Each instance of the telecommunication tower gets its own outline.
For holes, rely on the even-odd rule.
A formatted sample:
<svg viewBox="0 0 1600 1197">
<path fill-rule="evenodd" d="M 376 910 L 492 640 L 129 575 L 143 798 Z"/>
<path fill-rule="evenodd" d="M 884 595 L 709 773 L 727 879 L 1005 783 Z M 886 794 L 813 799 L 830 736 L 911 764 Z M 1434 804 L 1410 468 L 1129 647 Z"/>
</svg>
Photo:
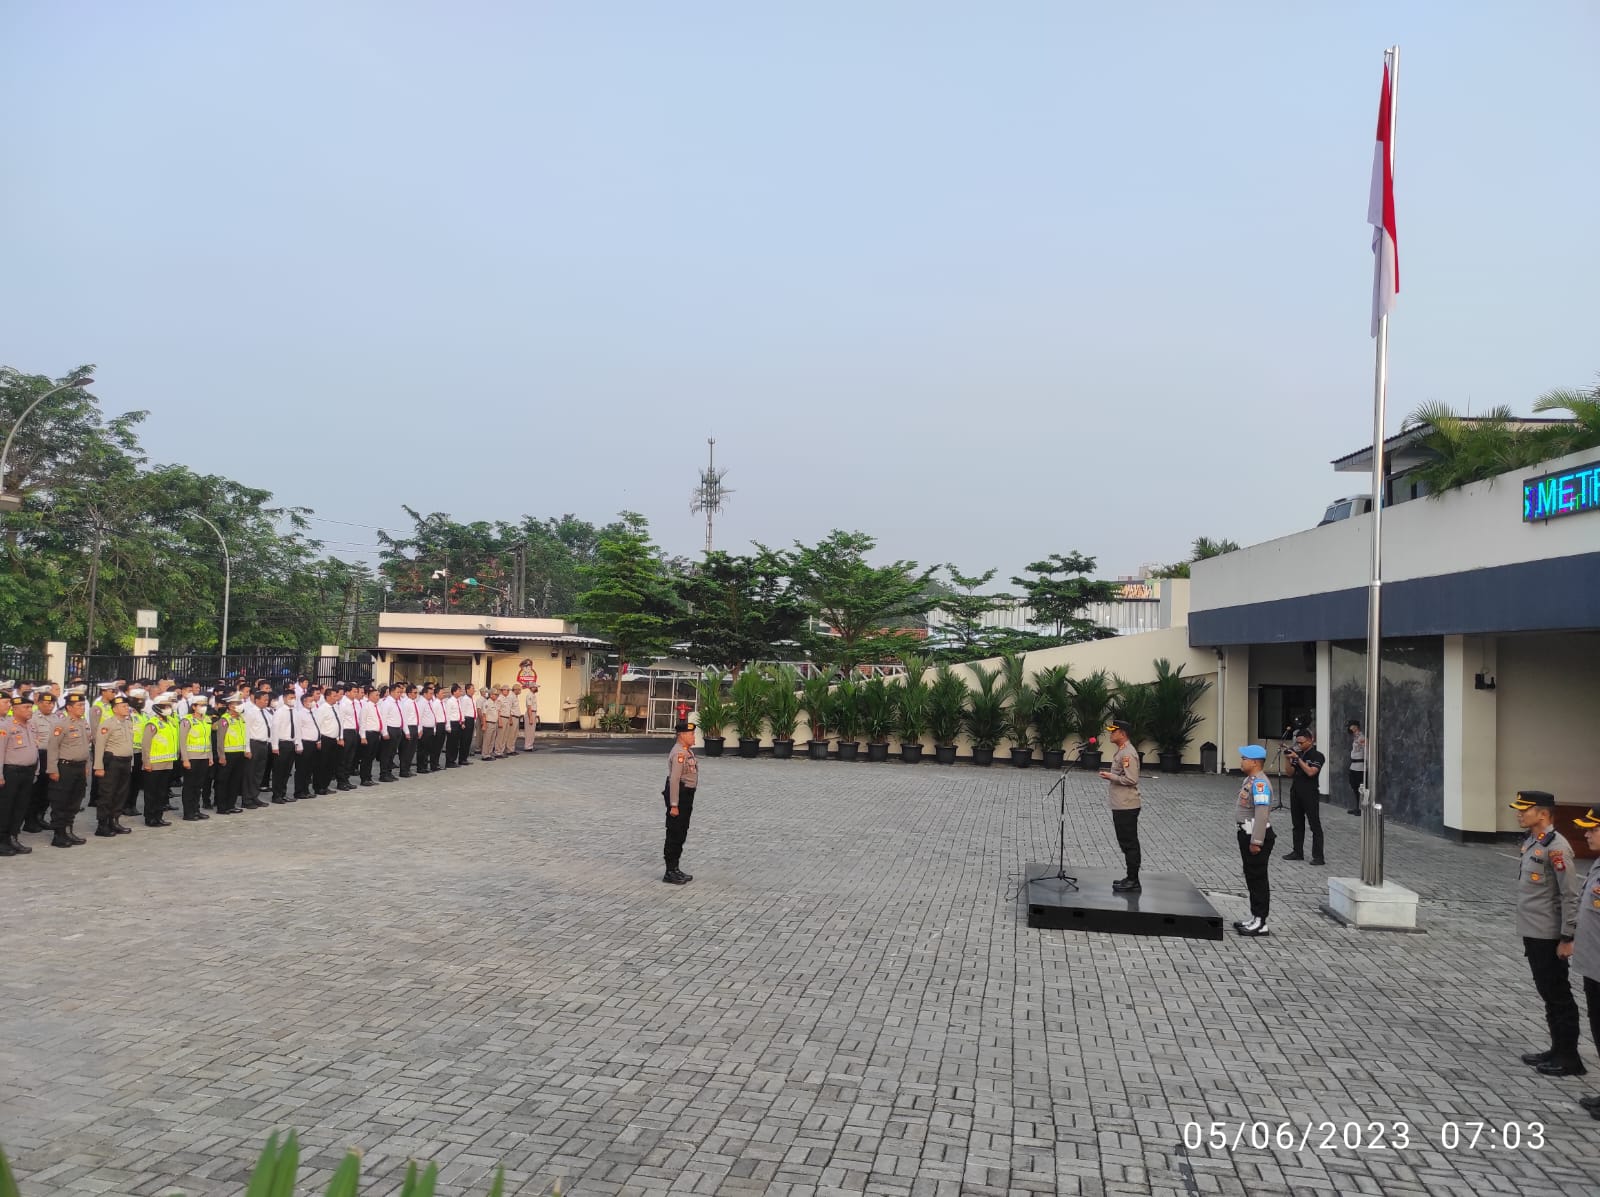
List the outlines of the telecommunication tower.
<svg viewBox="0 0 1600 1197">
<path fill-rule="evenodd" d="M 727 471 L 720 470 L 715 467 L 714 458 L 715 438 L 708 438 L 708 465 L 701 471 L 699 484 L 692 493 L 691 514 L 705 513 L 706 535 L 705 547 L 707 554 L 713 550 L 714 540 L 714 516 L 722 510 L 724 499 L 733 492 L 722 484 Z"/>
</svg>

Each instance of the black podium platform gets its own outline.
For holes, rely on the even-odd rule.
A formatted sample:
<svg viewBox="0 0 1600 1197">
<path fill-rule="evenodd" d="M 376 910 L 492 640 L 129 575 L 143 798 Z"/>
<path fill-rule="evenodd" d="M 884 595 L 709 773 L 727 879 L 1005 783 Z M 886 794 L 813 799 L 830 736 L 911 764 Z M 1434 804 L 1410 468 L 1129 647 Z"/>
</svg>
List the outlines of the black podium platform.
<svg viewBox="0 0 1600 1197">
<path fill-rule="evenodd" d="M 1171 873 L 1141 874 L 1141 891 L 1132 895 L 1113 892 L 1111 885 L 1122 874 L 1117 870 L 1078 868 L 1069 864 L 1065 871 L 1077 879 L 1076 891 L 1056 879 L 1057 865 L 1032 863 L 1027 866 L 1028 926 L 1040 928 L 1067 929 L 1123 934 L 1160 935 L 1219 940 L 1223 938 L 1223 918 L 1185 876 Z"/>
</svg>

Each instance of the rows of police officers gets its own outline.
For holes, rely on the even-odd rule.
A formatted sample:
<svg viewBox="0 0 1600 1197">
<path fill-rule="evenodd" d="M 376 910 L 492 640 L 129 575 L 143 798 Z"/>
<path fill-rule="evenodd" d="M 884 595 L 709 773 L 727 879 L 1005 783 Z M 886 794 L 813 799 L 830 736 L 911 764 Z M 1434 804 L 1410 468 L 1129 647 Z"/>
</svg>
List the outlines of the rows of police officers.
<svg viewBox="0 0 1600 1197">
<path fill-rule="evenodd" d="M 302 677 L 292 683 L 244 682 L 212 688 L 166 680 L 131 686 L 124 680 L 101 683 L 92 701 L 87 689 L 0 682 L 0 858 L 31 854 L 22 834 L 50 832 L 54 848 L 82 845 L 75 826 L 86 799 L 96 809 L 95 837 L 113 838 L 131 832 L 121 819 L 142 812 L 146 827 L 165 828 L 177 794 L 185 822 L 294 802 L 466 766 L 473 755 L 490 762 L 532 750 L 538 714 L 531 687 L 396 682 L 392 685 L 315 684 Z"/>
</svg>

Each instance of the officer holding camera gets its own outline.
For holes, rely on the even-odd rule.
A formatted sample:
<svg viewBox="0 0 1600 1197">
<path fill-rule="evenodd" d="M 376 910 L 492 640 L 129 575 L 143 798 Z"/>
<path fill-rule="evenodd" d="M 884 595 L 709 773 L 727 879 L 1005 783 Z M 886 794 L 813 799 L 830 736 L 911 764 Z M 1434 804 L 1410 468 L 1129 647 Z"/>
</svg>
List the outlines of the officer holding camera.
<svg viewBox="0 0 1600 1197">
<path fill-rule="evenodd" d="M 1310 863 L 1318 866 L 1325 865 L 1323 833 L 1320 817 L 1320 798 L 1318 776 L 1326 762 L 1326 756 L 1316 749 L 1313 733 L 1309 729 L 1301 728 L 1294 732 L 1293 746 L 1284 749 L 1284 762 L 1291 775 L 1290 801 L 1293 836 L 1293 850 L 1282 859 L 1289 860 L 1305 860 L 1303 852 L 1306 824 L 1310 825 L 1312 836 L 1312 853 Z"/>
</svg>

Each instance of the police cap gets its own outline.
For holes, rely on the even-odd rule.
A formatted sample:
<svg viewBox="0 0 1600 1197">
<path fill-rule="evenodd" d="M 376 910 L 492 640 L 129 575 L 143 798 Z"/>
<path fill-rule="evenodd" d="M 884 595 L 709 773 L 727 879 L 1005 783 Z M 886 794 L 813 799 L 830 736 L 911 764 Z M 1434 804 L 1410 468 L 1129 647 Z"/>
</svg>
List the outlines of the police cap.
<svg viewBox="0 0 1600 1197">
<path fill-rule="evenodd" d="M 1537 807 L 1554 808 L 1556 804 L 1555 796 L 1549 792 L 1533 790 L 1518 791 L 1514 801 L 1509 804 L 1510 808 L 1519 811 L 1525 811 Z"/>
</svg>

